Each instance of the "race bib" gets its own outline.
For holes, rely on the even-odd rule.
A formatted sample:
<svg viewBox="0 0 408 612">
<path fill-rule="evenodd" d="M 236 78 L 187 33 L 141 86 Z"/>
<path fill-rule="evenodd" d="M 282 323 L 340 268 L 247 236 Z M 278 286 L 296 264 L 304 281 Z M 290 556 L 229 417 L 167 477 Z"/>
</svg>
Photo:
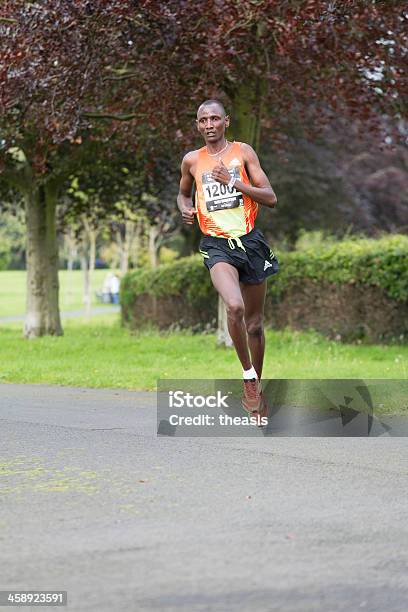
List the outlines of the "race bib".
<svg viewBox="0 0 408 612">
<path fill-rule="evenodd" d="M 211 176 L 211 172 L 206 172 L 202 174 L 202 185 L 206 206 L 208 211 L 211 212 L 239 207 L 239 206 L 243 206 L 243 194 L 234 187 L 229 187 L 214 180 Z M 238 167 L 233 168 L 227 169 L 231 176 L 240 179 L 240 172 Z"/>
</svg>

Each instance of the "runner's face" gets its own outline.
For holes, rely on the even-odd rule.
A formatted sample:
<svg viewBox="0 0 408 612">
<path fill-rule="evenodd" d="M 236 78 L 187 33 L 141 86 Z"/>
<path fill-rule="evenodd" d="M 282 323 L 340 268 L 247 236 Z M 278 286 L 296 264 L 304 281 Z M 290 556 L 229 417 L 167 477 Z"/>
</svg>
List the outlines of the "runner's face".
<svg viewBox="0 0 408 612">
<path fill-rule="evenodd" d="M 197 118 L 196 122 L 198 130 L 203 137 L 206 143 L 215 143 L 223 139 L 225 131 L 229 124 L 229 117 L 225 115 L 217 104 L 212 104 L 206 106 L 200 107 L 197 114 Z"/>
</svg>

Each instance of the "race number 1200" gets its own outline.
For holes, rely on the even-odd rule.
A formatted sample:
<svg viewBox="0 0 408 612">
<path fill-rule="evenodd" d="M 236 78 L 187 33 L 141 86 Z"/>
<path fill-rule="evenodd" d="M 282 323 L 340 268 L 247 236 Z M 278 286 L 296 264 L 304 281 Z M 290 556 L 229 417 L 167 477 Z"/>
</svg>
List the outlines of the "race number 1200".
<svg viewBox="0 0 408 612">
<path fill-rule="evenodd" d="M 210 212 L 227 209 L 236 208 L 243 205 L 243 197 L 242 192 L 238 191 L 235 187 L 230 187 L 212 179 L 211 172 L 206 172 L 202 174 L 202 186 L 207 210 Z M 240 179 L 240 175 L 239 168 L 235 167 L 228 170 L 231 176 L 237 179 Z"/>
</svg>

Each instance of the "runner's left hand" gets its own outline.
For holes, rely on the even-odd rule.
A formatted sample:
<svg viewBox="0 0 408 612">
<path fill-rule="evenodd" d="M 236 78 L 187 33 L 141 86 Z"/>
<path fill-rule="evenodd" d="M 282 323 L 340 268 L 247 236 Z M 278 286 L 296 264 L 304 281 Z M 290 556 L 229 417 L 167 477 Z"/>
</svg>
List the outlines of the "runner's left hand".
<svg viewBox="0 0 408 612">
<path fill-rule="evenodd" d="M 219 158 L 218 163 L 212 170 L 211 177 L 218 182 L 226 185 L 230 182 L 231 176 L 223 162 L 221 158 Z"/>
</svg>

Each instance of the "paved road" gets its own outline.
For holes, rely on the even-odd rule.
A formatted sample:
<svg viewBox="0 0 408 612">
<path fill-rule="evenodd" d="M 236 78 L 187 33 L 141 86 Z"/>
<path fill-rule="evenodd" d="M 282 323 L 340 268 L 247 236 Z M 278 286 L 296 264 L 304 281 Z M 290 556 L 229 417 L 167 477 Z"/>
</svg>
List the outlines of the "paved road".
<svg viewBox="0 0 408 612">
<path fill-rule="evenodd" d="M 90 317 L 97 314 L 120 313 L 120 306 L 96 306 L 91 308 Z M 61 318 L 76 318 L 86 316 L 85 309 L 75 310 L 65 311 L 61 312 Z M 0 317 L 0 323 L 8 323 L 13 322 L 24 321 L 26 315 L 15 315 L 11 316 L 6 316 Z"/>
<path fill-rule="evenodd" d="M 298 612 L 401 612 L 407 610 L 408 584 L 408 485 L 408 451 L 406 438 L 178 438 L 156 437 L 155 394 L 112 390 L 92 390 L 38 386 L 0 385 L 0 564 L 0 589 L 67 589 L 70 610 L 102 612 L 152 610 L 168 611 L 247 610 Z"/>
</svg>

